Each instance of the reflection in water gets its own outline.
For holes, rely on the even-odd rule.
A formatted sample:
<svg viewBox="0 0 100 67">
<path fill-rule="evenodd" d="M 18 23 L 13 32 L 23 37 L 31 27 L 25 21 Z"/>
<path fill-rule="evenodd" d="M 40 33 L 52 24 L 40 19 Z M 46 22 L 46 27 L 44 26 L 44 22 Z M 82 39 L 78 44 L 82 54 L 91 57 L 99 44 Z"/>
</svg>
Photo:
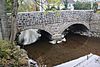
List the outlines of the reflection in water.
<svg viewBox="0 0 100 67">
<path fill-rule="evenodd" d="M 48 39 L 44 38 L 43 37 L 39 39 L 36 43 L 29 45 L 25 46 L 24 48 L 28 53 L 29 57 L 33 59 L 39 63 L 39 64 L 43 65 L 47 65 L 47 67 L 51 67 L 58 64 L 74 59 L 79 57 L 90 53 L 94 53 L 98 55 L 100 55 L 100 39 L 98 38 L 93 38 L 95 37 L 88 38 L 88 37 L 75 34 L 69 33 L 71 34 L 66 35 L 65 37 L 67 41 L 62 43 L 53 45 L 48 42 Z"/>
</svg>

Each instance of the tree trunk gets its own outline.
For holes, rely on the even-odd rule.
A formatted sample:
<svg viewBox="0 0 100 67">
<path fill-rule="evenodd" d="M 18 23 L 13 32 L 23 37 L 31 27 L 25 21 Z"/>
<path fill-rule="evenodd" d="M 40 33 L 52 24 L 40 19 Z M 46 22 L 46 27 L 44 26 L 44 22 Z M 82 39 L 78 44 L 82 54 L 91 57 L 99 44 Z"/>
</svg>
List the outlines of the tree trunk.
<svg viewBox="0 0 100 67">
<path fill-rule="evenodd" d="M 11 27 L 11 35 L 10 40 L 12 44 L 14 42 L 17 31 L 16 25 L 17 21 L 16 19 L 17 17 L 18 5 L 18 0 L 13 0 L 12 4 L 13 8 L 12 9 L 12 14 Z"/>
<path fill-rule="evenodd" d="M 9 32 L 8 27 L 7 16 L 6 11 L 5 0 L 0 0 L 0 15 L 1 23 L 1 27 L 2 31 L 1 29 L 2 34 L 2 38 L 5 40 L 9 40 Z"/>
<path fill-rule="evenodd" d="M 40 11 L 44 11 L 43 4 L 44 6 L 44 1 L 42 0 L 40 0 Z"/>
</svg>

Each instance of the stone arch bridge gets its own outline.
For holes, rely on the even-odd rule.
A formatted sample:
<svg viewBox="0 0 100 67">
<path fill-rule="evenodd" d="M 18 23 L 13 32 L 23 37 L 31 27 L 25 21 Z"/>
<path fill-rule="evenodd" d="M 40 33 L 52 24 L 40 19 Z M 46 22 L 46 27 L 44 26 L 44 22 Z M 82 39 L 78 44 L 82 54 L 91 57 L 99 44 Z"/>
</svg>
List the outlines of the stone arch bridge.
<svg viewBox="0 0 100 67">
<path fill-rule="evenodd" d="M 65 11 L 50 12 L 22 12 L 18 13 L 17 20 L 17 27 L 21 29 L 21 30 L 32 29 L 40 29 L 45 31 L 52 35 L 52 39 L 62 38 L 61 36 L 63 32 L 71 26 L 75 24 L 80 24 L 86 27 L 89 31 L 94 32 L 100 35 L 99 32 L 100 34 L 100 15 L 95 13 L 91 10 L 73 10 L 75 11 L 63 10 Z"/>
</svg>

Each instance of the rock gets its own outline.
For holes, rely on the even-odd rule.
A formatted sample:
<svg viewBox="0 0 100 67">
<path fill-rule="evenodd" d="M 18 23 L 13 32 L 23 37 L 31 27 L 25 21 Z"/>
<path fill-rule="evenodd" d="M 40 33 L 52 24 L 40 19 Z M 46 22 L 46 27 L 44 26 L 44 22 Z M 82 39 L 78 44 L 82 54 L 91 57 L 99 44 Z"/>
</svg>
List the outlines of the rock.
<svg viewBox="0 0 100 67">
<path fill-rule="evenodd" d="M 61 43 L 62 41 L 63 40 L 59 40 L 58 42 L 57 40 L 57 43 Z"/>
<path fill-rule="evenodd" d="M 63 37 L 62 41 L 66 42 L 66 39 L 64 38 Z"/>
<path fill-rule="evenodd" d="M 49 41 L 49 43 L 54 44 L 56 44 L 56 40 L 51 40 L 53 41 Z"/>
<path fill-rule="evenodd" d="M 28 62 L 29 67 L 31 67 L 31 65 L 34 67 L 38 67 L 37 62 L 31 59 L 29 59 Z"/>
</svg>

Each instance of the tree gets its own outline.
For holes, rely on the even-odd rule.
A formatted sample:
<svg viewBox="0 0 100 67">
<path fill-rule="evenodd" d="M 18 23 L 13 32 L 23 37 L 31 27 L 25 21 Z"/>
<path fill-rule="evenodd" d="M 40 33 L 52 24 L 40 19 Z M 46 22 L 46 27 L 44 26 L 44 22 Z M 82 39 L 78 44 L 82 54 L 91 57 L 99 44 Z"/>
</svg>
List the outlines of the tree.
<svg viewBox="0 0 100 67">
<path fill-rule="evenodd" d="M 68 2 L 66 1 L 68 0 L 64 0 L 64 4 L 65 8 L 63 9 L 67 9 Z"/>
<path fill-rule="evenodd" d="M 35 11 L 39 10 L 39 8 L 36 3 L 35 1 L 31 0 L 18 0 L 19 6 L 18 11 L 21 12 L 26 12 Z"/>
<path fill-rule="evenodd" d="M 7 11 L 7 13 L 11 13 L 12 7 L 12 0 L 5 0 Z"/>
<path fill-rule="evenodd" d="M 87 2 L 88 3 L 84 2 L 81 2 L 77 1 L 74 5 L 74 9 L 79 10 L 87 10 L 91 9 L 91 3 Z"/>
<path fill-rule="evenodd" d="M 96 12 L 98 7 L 98 5 L 99 4 L 95 3 L 93 5 L 94 12 Z"/>
<path fill-rule="evenodd" d="M 16 19 L 17 17 L 18 5 L 18 0 L 13 0 L 12 3 L 12 12 L 11 25 L 11 35 L 10 39 L 11 43 L 14 43 L 15 38 L 17 31 L 16 25 L 17 21 Z"/>
<path fill-rule="evenodd" d="M 46 8 L 45 10 L 59 10 L 60 8 L 60 6 L 62 2 L 61 0 L 46 0 L 47 4 L 46 6 L 45 4 Z"/>
<path fill-rule="evenodd" d="M 2 34 L 2 38 L 5 40 L 9 40 L 9 36 L 7 35 L 9 35 L 8 26 L 7 17 L 5 4 L 5 0 L 0 0 L 0 16 L 1 22 Z"/>
</svg>

